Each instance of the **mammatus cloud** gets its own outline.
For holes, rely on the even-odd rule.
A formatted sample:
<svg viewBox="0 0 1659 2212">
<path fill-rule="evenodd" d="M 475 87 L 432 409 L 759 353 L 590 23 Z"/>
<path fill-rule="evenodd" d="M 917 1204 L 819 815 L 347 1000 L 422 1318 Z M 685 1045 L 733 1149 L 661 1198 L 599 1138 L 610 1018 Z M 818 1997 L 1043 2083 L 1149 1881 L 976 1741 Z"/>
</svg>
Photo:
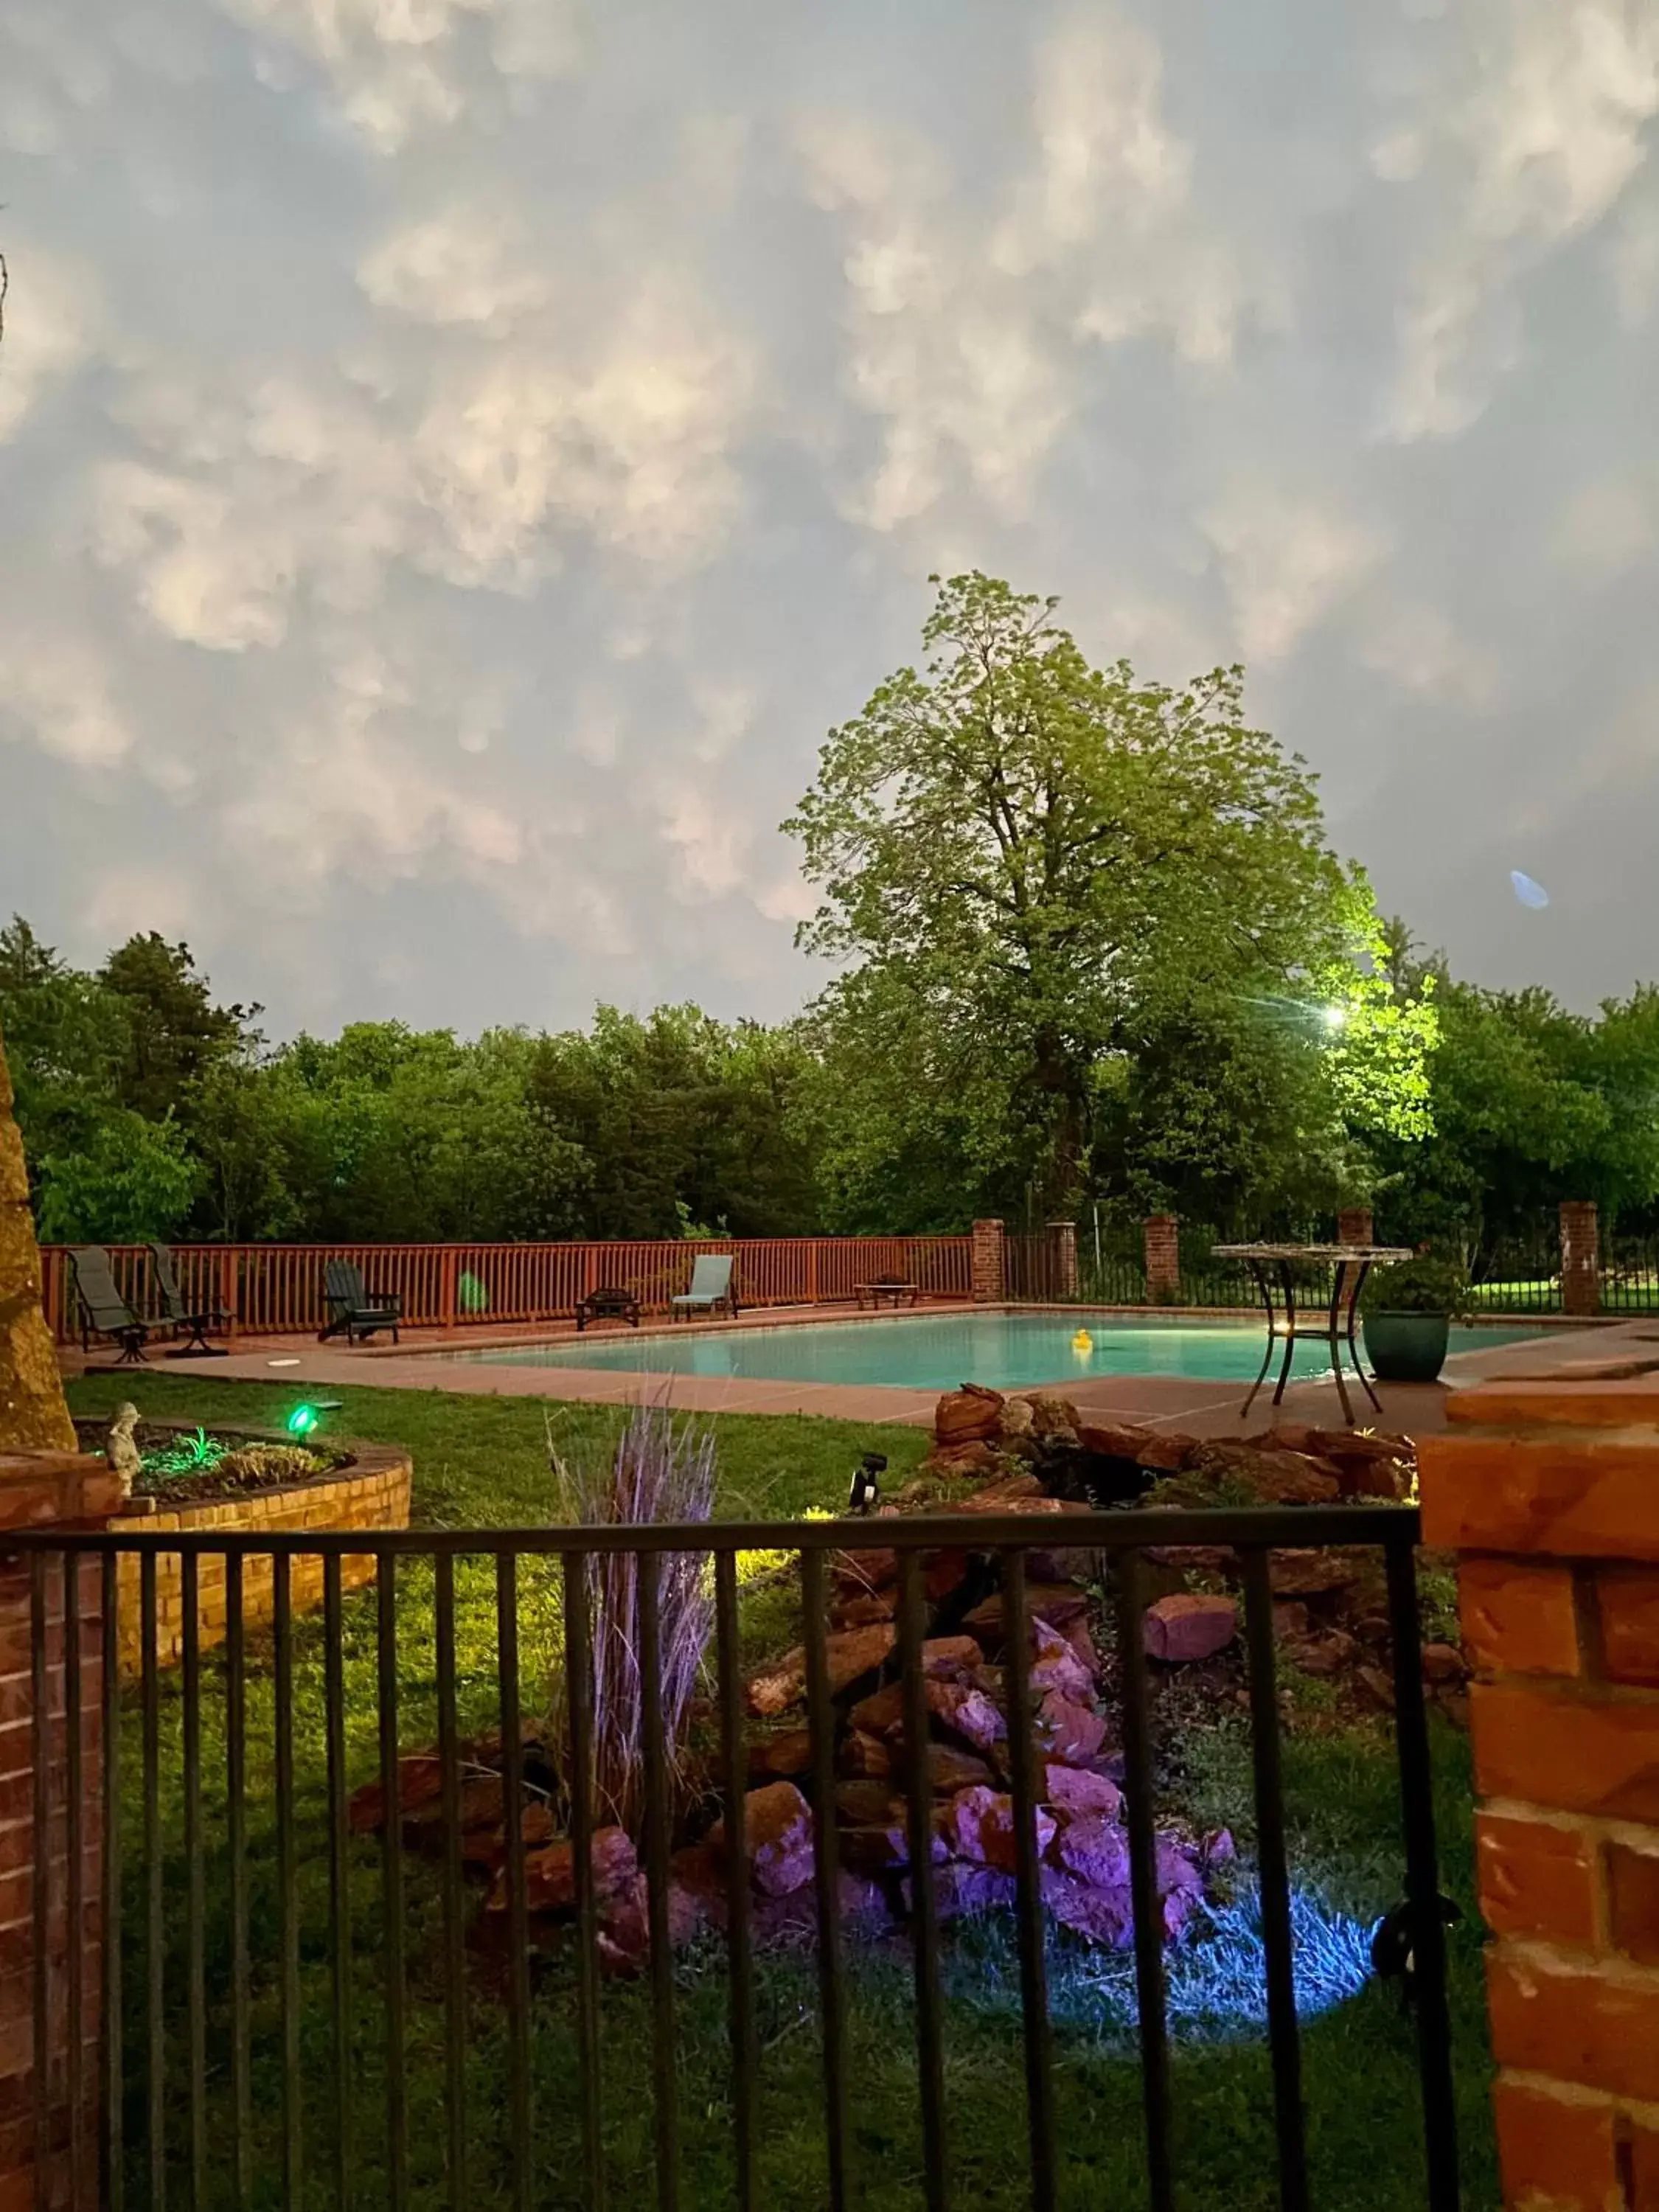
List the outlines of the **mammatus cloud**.
<svg viewBox="0 0 1659 2212">
<path fill-rule="evenodd" d="M 757 38 L 751 12 L 717 0 L 696 14 L 528 0 L 12 0 L 0 32 L 0 233 L 14 275 L 0 388 L 0 897 L 83 957 L 134 926 L 185 930 L 227 991 L 267 1002 L 275 1030 L 373 1012 L 461 1024 L 580 1019 L 592 1001 L 697 995 L 724 1012 L 785 1013 L 813 986 L 789 940 L 812 900 L 776 827 L 810 775 L 820 738 L 916 647 L 928 571 L 974 565 L 1057 592 L 1085 651 L 1173 680 L 1239 657 L 1251 666 L 1250 709 L 1319 769 L 1335 839 L 1463 967 L 1500 981 L 1540 975 L 1583 1001 L 1631 981 L 1659 912 L 1642 825 L 1654 817 L 1659 481 L 1648 458 L 1659 356 L 1659 18 L 1613 0 L 1312 11 L 1287 0 L 1200 33 L 1143 0 L 1037 0 L 1026 10 L 963 9 L 949 45 L 869 1 Z M 1520 917 L 1507 884 L 1516 866 L 1551 884 L 1548 915 Z"/>
</svg>

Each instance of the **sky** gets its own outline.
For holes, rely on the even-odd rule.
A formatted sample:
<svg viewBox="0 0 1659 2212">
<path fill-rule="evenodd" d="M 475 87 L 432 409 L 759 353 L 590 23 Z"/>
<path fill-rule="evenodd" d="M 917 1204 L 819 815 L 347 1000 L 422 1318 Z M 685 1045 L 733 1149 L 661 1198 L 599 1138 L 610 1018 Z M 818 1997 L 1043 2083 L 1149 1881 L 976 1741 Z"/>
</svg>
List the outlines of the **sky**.
<svg viewBox="0 0 1659 2212">
<path fill-rule="evenodd" d="M 272 1035 L 374 1018 L 459 1028 L 577 1024 L 598 1000 L 785 1017 L 823 981 L 792 938 L 811 902 L 779 823 L 811 778 L 817 747 L 918 645 L 933 572 L 979 568 L 1048 593 L 1087 653 L 1170 683 L 1241 659 L 1249 713 L 1319 773 L 1330 840 L 1462 974 L 1495 986 L 1540 981 L 1585 1010 L 1659 968 L 1659 0 L 1260 0 L 1237 10 L 1183 0 L 0 0 L 0 244 L 11 273 L 0 361 L 0 903 L 83 962 L 137 928 L 187 939 L 222 996 L 262 1001 Z M 1549 890 L 1534 911 L 1510 886 L 1517 867 Z"/>
</svg>

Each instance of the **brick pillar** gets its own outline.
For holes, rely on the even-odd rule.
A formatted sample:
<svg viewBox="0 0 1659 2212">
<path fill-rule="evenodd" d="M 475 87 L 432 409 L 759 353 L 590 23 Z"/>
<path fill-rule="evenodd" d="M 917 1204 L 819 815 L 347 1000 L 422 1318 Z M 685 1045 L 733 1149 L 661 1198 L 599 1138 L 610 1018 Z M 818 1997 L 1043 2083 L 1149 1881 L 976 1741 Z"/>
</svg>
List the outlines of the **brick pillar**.
<svg viewBox="0 0 1659 2212">
<path fill-rule="evenodd" d="M 1600 1311 L 1600 1276 L 1598 1209 L 1595 1201 L 1563 1201 L 1559 1207 L 1563 1309 L 1568 1314 L 1591 1315 Z"/>
<path fill-rule="evenodd" d="M 1052 1257 L 1052 1267 L 1055 1297 L 1064 1299 L 1076 1298 L 1079 1290 L 1079 1280 L 1076 1224 L 1071 1220 L 1051 1221 L 1048 1225 Z"/>
<path fill-rule="evenodd" d="M 973 1302 L 982 1304 L 1000 1304 L 1006 1297 L 1005 1247 L 1004 1223 L 1000 1219 L 976 1220 L 971 1227 L 970 1267 Z"/>
<path fill-rule="evenodd" d="M 1493 2054 L 1500 2069 L 1494 2093 L 1506 2204 L 1514 2212 L 1650 2212 L 1659 2204 L 1659 1425 L 1658 1397 L 1498 1388 L 1449 1401 L 1457 1431 L 1422 1440 L 1420 1466 L 1425 1542 L 1458 1552 L 1465 1650 L 1478 1675 L 1472 1694 L 1480 1900 L 1492 1936 L 1486 1972 Z"/>
<path fill-rule="evenodd" d="M 1375 1243 L 1373 1216 L 1370 1207 L 1356 1206 L 1340 1211 L 1337 1221 L 1337 1242 L 1342 1246 L 1369 1247 Z"/>
<path fill-rule="evenodd" d="M 1147 1217 L 1143 1228 L 1146 1288 L 1149 1299 L 1155 1303 L 1174 1303 L 1179 1299 L 1181 1279 L 1177 1216 L 1164 1213 Z"/>
</svg>

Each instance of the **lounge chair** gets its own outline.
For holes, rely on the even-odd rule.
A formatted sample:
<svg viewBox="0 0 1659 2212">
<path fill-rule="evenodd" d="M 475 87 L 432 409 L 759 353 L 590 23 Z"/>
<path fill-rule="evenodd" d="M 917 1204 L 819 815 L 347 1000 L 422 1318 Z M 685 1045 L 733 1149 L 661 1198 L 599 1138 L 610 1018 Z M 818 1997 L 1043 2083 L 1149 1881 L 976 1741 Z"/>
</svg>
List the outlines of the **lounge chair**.
<svg viewBox="0 0 1659 2212">
<path fill-rule="evenodd" d="M 621 1285 L 599 1285 L 582 1297 L 575 1307 L 575 1322 L 578 1333 L 585 1330 L 589 1322 L 609 1318 L 623 1321 L 637 1329 L 641 1322 L 640 1299 L 633 1290 Z"/>
<path fill-rule="evenodd" d="M 227 1356 L 225 1346 L 208 1344 L 205 1331 L 227 1328 L 234 1316 L 213 1304 L 193 1304 L 183 1298 L 170 1247 L 159 1243 L 150 1243 L 153 1279 L 165 1320 L 185 1333 L 185 1342 L 167 1354 L 170 1358 Z"/>
<path fill-rule="evenodd" d="M 318 1337 L 321 1342 L 343 1331 L 350 1345 L 384 1328 L 390 1328 L 394 1344 L 399 1341 L 401 1296 L 374 1294 L 367 1289 L 362 1269 L 354 1262 L 337 1259 L 325 1263 L 324 1297 L 330 1317 Z"/>
<path fill-rule="evenodd" d="M 81 1332 L 83 1351 L 89 1351 L 93 1334 L 102 1335 L 121 1345 L 118 1364 L 145 1364 L 144 1345 L 154 1326 L 138 1316 L 116 1286 L 107 1251 L 102 1247 L 73 1248 L 70 1255 L 81 1316 Z"/>
<path fill-rule="evenodd" d="M 739 1310 L 732 1280 L 734 1261 L 732 1254 L 702 1255 L 696 1257 L 690 1291 L 672 1297 L 670 1312 L 674 1315 L 710 1312 L 723 1307 L 732 1318 Z"/>
</svg>

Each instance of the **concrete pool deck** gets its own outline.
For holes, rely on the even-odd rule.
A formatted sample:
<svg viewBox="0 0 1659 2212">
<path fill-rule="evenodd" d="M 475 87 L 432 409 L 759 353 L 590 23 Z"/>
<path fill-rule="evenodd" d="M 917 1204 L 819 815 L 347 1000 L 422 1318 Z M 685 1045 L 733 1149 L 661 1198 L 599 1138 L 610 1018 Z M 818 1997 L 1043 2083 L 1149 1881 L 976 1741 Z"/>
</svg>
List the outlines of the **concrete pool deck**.
<svg viewBox="0 0 1659 2212">
<path fill-rule="evenodd" d="M 146 1371 L 207 1380 L 262 1382 L 305 1389 L 368 1387 L 623 1405 L 658 1387 L 659 1379 L 634 1370 L 521 1366 L 445 1359 L 441 1354 L 578 1340 L 573 1326 L 543 1323 L 516 1329 L 405 1330 L 399 1347 L 350 1347 L 307 1338 L 240 1336 L 227 1358 L 150 1360 Z M 1450 1391 L 1485 1382 L 1566 1383 L 1659 1372 L 1659 1315 L 1581 1326 L 1541 1316 L 1537 1338 L 1455 1356 L 1437 1385 L 1380 1385 L 1383 1410 L 1373 1421 L 1415 1436 L 1445 1427 L 1444 1400 Z M 676 1409 L 699 1413 L 805 1414 L 862 1423 L 929 1426 L 939 1393 L 884 1385 L 839 1385 L 678 1374 L 669 1378 Z M 1096 1376 L 1048 1384 L 1095 1419 L 1172 1426 L 1204 1436 L 1237 1431 L 1246 1385 L 1170 1376 Z M 1279 1413 L 1281 1419 L 1329 1426 L 1341 1417 L 1332 1382 L 1311 1379 L 1289 1387 Z M 852 1309 L 766 1309 L 716 1326 L 720 1330 L 853 1320 Z M 1160 1317 L 1260 1322 L 1260 1316 L 1159 1309 Z M 64 1353 L 65 1372 L 135 1372 Z M 1251 1409 L 1251 1427 L 1269 1425 L 1273 1411 L 1266 1392 Z M 985 1310 L 952 1301 L 924 1308 L 933 1314 Z M 1067 1308 L 1065 1313 L 1083 1321 L 1111 1310 Z M 1371 1410 L 1351 1383 L 1362 1423 Z M 869 1326 L 892 1326 L 890 1316 L 866 1316 Z"/>
</svg>

